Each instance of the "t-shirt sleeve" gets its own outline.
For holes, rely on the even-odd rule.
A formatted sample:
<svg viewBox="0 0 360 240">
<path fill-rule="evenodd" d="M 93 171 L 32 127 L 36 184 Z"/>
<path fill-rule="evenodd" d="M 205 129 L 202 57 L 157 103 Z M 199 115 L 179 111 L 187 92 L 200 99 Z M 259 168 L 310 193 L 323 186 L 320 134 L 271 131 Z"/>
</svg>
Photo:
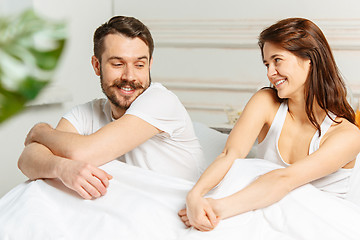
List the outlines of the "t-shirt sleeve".
<svg viewBox="0 0 360 240">
<path fill-rule="evenodd" d="M 68 120 L 75 128 L 78 132 L 79 134 L 84 135 L 88 135 L 92 133 L 88 131 L 90 129 L 86 126 L 89 126 L 89 122 L 92 118 L 91 113 L 92 105 L 91 107 L 91 102 L 83 104 L 74 107 L 68 112 L 63 116 L 63 118 Z"/>
<path fill-rule="evenodd" d="M 183 131 L 185 127 L 186 110 L 179 100 L 176 95 L 166 89 L 158 88 L 149 88 L 135 100 L 125 114 L 133 115 L 138 117 L 149 123 L 160 130 L 168 133 L 171 137 L 175 136 Z"/>
</svg>

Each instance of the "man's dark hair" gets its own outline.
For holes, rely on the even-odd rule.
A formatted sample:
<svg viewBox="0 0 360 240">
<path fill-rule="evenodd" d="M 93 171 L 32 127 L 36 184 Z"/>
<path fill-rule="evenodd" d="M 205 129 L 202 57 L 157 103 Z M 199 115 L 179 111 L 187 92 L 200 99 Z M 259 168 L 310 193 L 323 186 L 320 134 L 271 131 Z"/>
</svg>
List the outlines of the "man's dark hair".
<svg viewBox="0 0 360 240">
<path fill-rule="evenodd" d="M 94 54 L 97 59 L 101 62 L 101 57 L 104 51 L 104 38 L 109 34 L 120 34 L 125 36 L 129 38 L 134 38 L 139 37 L 149 48 L 149 61 L 152 57 L 154 48 L 154 44 L 153 39 L 149 30 L 142 22 L 137 19 L 133 17 L 121 16 L 114 16 L 110 20 L 99 27 L 95 31 L 93 40 L 94 42 Z"/>
</svg>

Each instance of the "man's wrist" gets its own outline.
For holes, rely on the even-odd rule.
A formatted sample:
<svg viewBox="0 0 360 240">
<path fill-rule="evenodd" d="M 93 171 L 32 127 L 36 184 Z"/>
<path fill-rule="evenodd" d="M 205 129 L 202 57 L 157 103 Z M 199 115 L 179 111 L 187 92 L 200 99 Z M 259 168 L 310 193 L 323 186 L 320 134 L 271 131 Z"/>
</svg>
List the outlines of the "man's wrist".
<svg viewBox="0 0 360 240">
<path fill-rule="evenodd" d="M 46 135 L 51 134 L 52 130 L 53 131 L 55 130 L 49 125 L 45 123 L 39 123 L 34 130 L 33 136 L 33 140 L 42 144 L 44 144 L 44 136 L 48 136 Z"/>
<path fill-rule="evenodd" d="M 62 158 L 55 155 L 53 155 L 52 159 L 49 161 L 53 162 L 53 167 L 52 171 L 55 178 L 57 178 L 61 180 L 61 176 L 63 171 L 63 167 L 65 159 Z"/>
</svg>

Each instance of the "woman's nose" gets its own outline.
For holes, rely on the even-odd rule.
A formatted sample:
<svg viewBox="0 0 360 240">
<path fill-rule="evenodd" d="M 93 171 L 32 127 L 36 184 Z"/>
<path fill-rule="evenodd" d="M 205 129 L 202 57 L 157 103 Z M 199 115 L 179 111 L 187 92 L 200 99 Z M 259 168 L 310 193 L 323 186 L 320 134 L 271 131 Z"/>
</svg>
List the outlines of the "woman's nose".
<svg viewBox="0 0 360 240">
<path fill-rule="evenodd" d="M 277 74 L 277 71 L 275 67 L 271 65 L 269 65 L 269 67 L 267 69 L 267 75 L 269 79 L 273 76 Z"/>
</svg>

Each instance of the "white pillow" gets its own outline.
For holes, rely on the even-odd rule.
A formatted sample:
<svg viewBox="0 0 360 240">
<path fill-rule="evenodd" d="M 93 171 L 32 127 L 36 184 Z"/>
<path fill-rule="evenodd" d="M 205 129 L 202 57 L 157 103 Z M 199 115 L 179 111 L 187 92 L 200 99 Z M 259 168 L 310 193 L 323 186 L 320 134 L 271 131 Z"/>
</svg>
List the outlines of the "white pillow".
<svg viewBox="0 0 360 240">
<path fill-rule="evenodd" d="M 210 164 L 223 150 L 229 134 L 225 134 L 215 130 L 202 123 L 198 122 L 193 122 L 195 133 L 199 140 L 201 146 L 202 146 L 205 158 L 205 162 L 204 166 L 202 166 L 201 170 L 205 170 Z M 251 149 L 249 153 L 246 158 L 255 158 L 256 156 L 256 143 Z"/>
<path fill-rule="evenodd" d="M 222 133 L 210 128 L 206 125 L 202 123 L 198 122 L 193 122 L 195 133 L 198 138 L 203 150 L 205 159 L 205 163 L 203 167 L 200 169 L 205 170 L 212 161 L 223 151 L 228 135 Z"/>
</svg>

